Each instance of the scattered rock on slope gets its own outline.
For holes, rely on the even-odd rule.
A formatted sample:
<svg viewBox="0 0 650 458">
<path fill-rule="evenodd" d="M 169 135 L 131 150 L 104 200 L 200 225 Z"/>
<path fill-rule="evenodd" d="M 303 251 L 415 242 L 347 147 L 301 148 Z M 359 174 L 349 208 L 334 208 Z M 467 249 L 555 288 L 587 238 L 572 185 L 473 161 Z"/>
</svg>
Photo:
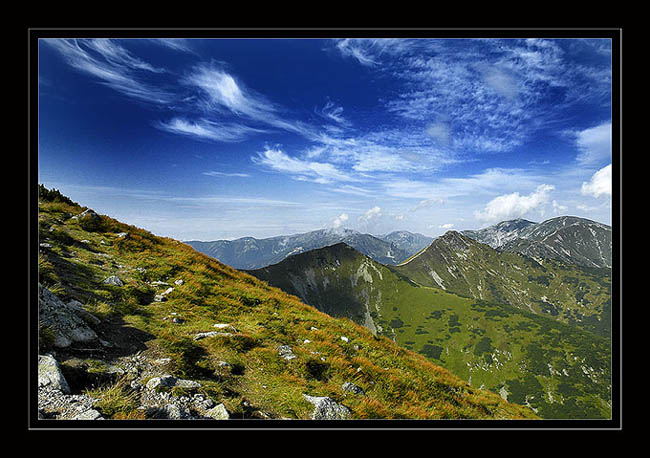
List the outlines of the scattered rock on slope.
<svg viewBox="0 0 650 458">
<path fill-rule="evenodd" d="M 85 343 L 95 341 L 98 337 L 94 330 L 89 327 L 82 317 L 79 316 L 79 311 L 74 307 L 69 307 L 54 294 L 46 288 L 39 284 L 39 324 L 46 327 L 54 333 L 54 340 L 53 344 L 55 347 L 64 348 L 69 346 L 74 343 Z"/>
<path fill-rule="evenodd" d="M 329 397 L 315 397 L 303 394 L 303 397 L 315 406 L 313 413 L 312 411 L 311 419 L 318 420 L 329 420 L 344 419 L 348 418 L 351 413 L 350 409 L 342 405 L 337 403 Z"/>
</svg>

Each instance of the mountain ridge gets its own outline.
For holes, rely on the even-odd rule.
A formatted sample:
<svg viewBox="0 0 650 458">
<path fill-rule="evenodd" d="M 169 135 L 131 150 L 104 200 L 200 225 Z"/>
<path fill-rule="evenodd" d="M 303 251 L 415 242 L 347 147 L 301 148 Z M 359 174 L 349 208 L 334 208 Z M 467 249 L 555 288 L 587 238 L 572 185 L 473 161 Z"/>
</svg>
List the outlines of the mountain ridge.
<svg viewBox="0 0 650 458">
<path fill-rule="evenodd" d="M 213 257 L 235 268 L 242 269 L 254 269 L 277 263 L 289 256 L 298 253 L 320 248 L 341 242 L 345 242 L 363 253 L 384 264 L 395 264 L 409 256 L 408 252 L 389 241 L 383 240 L 375 236 L 344 228 L 329 228 L 286 236 L 279 236 L 261 239 L 250 237 L 245 237 L 233 240 L 220 240 L 209 242 L 191 240 L 185 242 L 196 250 Z"/>
</svg>

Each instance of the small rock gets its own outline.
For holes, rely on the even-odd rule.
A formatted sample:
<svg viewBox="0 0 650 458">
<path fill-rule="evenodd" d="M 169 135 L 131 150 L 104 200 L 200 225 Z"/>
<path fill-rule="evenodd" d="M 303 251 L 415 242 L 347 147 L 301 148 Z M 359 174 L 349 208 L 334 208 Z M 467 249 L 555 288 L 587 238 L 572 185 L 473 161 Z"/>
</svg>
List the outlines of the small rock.
<svg viewBox="0 0 650 458">
<path fill-rule="evenodd" d="M 344 336 L 341 336 L 340 339 L 347 343 L 348 341 L 349 343 L 349 338 Z"/>
<path fill-rule="evenodd" d="M 124 284 L 120 278 L 114 275 L 107 277 L 103 282 L 105 284 L 109 284 L 121 287 L 121 286 L 125 285 Z"/>
<path fill-rule="evenodd" d="M 102 415 L 96 410 L 92 409 L 90 409 L 75 415 L 72 419 L 73 420 L 98 420 L 103 419 Z"/>
<path fill-rule="evenodd" d="M 153 361 L 155 364 L 160 365 L 166 365 L 170 363 L 171 362 L 171 358 L 161 358 Z"/>
<path fill-rule="evenodd" d="M 291 360 L 297 358 L 295 354 L 293 352 L 291 347 L 287 345 L 283 345 L 277 348 L 278 352 L 278 353 L 283 359 L 287 360 Z"/>
<path fill-rule="evenodd" d="M 178 286 L 183 285 L 184 281 L 181 279 L 179 279 L 175 281 L 174 284 Z"/>
<path fill-rule="evenodd" d="M 167 301 L 167 299 L 164 295 L 158 294 L 154 296 L 154 302 L 162 302 Z"/>
<path fill-rule="evenodd" d="M 45 243 L 41 243 L 38 245 L 42 248 L 46 248 L 48 249 L 52 248 L 52 245 L 49 243 L 47 243 L 43 242 Z"/>
<path fill-rule="evenodd" d="M 169 288 L 162 293 L 160 294 L 164 296 L 165 296 L 171 293 L 174 289 L 171 287 Z"/>
<path fill-rule="evenodd" d="M 176 381 L 175 386 L 178 387 L 188 389 L 196 389 L 201 387 L 201 383 L 191 380 L 180 379 Z"/>
<path fill-rule="evenodd" d="M 306 400 L 314 405 L 314 410 L 312 413 L 311 418 L 315 420 L 329 420 L 344 419 L 348 418 L 351 413 L 350 409 L 342 405 L 337 403 L 329 397 L 314 397 L 304 394 L 302 395 Z"/>
<path fill-rule="evenodd" d="M 126 232 L 120 232 L 122 233 L 117 233 L 116 236 L 121 239 L 127 239 L 129 238 L 129 234 Z"/>
<path fill-rule="evenodd" d="M 196 340 L 200 340 L 207 337 L 219 336 L 223 336 L 228 337 L 232 336 L 234 334 L 215 331 L 211 331 L 209 332 L 205 332 L 196 334 L 193 339 Z"/>
<path fill-rule="evenodd" d="M 156 389 L 159 387 L 165 387 L 170 388 L 174 386 L 177 382 L 177 378 L 170 375 L 164 375 L 160 377 L 154 377 L 147 382 L 146 387 L 147 389 L 152 390 Z"/>
<path fill-rule="evenodd" d="M 218 404 L 218 405 L 206 411 L 206 415 L 216 420 L 226 420 L 230 418 L 229 413 L 223 404 Z"/>
<path fill-rule="evenodd" d="M 350 382 L 346 382 L 342 384 L 342 390 L 344 391 L 351 392 L 356 394 L 365 395 L 365 393 L 363 389 L 356 385 Z"/>
</svg>

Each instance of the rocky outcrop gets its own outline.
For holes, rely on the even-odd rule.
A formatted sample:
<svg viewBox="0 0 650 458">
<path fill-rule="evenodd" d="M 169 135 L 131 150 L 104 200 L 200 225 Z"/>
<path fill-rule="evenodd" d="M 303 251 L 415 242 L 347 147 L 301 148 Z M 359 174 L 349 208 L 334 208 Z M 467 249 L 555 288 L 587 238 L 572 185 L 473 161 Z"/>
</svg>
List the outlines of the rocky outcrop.
<svg viewBox="0 0 650 458">
<path fill-rule="evenodd" d="M 76 305 L 71 307 L 63 302 L 54 294 L 46 288 L 39 284 L 39 325 L 48 329 L 54 334 L 53 346 L 61 348 L 68 347 L 74 343 L 85 343 L 96 341 L 98 337 L 94 330 L 90 328 L 84 319 L 88 312 L 82 311 L 81 313 Z"/>
</svg>

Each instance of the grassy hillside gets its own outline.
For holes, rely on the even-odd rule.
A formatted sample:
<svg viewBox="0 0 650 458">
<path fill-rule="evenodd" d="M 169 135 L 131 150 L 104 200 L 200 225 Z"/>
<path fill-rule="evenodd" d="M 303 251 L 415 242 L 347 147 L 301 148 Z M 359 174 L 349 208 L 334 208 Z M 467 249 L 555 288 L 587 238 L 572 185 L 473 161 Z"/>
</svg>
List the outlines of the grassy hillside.
<svg viewBox="0 0 650 458">
<path fill-rule="evenodd" d="M 228 267 L 173 239 L 157 237 L 148 232 L 104 216 L 98 219 L 74 217 L 86 209 L 53 192 L 42 190 L 38 218 L 39 239 L 38 278 L 40 283 L 66 302 L 73 299 L 81 302 L 84 309 L 102 320 L 96 329 L 100 337 L 113 343 L 86 353 L 88 348 L 57 349 L 56 354 L 64 366 L 67 360 L 86 358 L 84 363 L 92 367 L 111 364 L 124 356 L 170 358 L 169 374 L 200 382 L 200 392 L 217 403 L 223 403 L 234 418 L 243 418 L 253 409 L 264 412 L 264 418 L 309 419 L 314 406 L 302 396 L 328 396 L 352 410 L 350 418 L 388 418 L 429 419 L 449 418 L 514 419 L 537 418 L 530 409 L 504 401 L 491 391 L 477 389 L 424 357 L 370 331 L 348 319 L 335 319 L 303 303 L 298 299 L 251 276 Z M 108 418 L 145 418 L 143 411 L 137 409 L 139 392 L 129 388 L 133 374 L 127 370 L 118 381 L 92 388 L 78 388 L 100 398 L 97 409 Z M 196 340 L 196 334 L 215 330 L 214 324 L 229 324 L 234 331 Z M 41 354 L 53 349 L 47 328 L 39 330 Z M 354 383 L 365 391 L 365 395 L 354 394 L 341 389 L 344 382 Z M 281 358 L 278 348 L 289 345 L 297 358 L 287 360 Z M 123 286 L 105 283 L 105 278 L 118 276 Z M 160 303 L 154 297 L 168 289 L 173 288 Z"/>
<path fill-rule="evenodd" d="M 609 418 L 611 414 L 610 397 L 610 347 L 608 339 L 543 315 L 509 305 L 458 296 L 439 288 L 421 286 L 404 276 L 402 269 L 380 265 L 343 244 L 290 257 L 279 264 L 250 272 L 262 279 L 300 297 L 307 303 L 336 316 L 348 317 L 407 348 L 416 351 L 477 387 L 483 387 L 501 395 L 514 402 L 531 406 L 542 418 Z"/>
</svg>

